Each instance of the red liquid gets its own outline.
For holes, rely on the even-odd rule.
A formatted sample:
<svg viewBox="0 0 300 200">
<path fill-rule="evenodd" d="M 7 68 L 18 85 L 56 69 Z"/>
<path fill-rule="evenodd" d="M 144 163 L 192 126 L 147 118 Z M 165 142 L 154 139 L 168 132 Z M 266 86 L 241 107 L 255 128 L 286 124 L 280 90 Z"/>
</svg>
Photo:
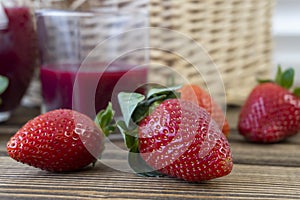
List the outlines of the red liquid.
<svg viewBox="0 0 300 200">
<path fill-rule="evenodd" d="M 9 22 L 7 29 L 3 30 L 0 30 L 0 74 L 5 76 L 9 78 L 9 85 L 7 89 L 1 96 L 2 100 L 2 104 L 0 106 L 0 111 L 6 111 L 11 110 L 17 107 L 21 100 L 27 89 L 34 72 L 37 45 L 36 42 L 36 36 L 34 30 L 32 19 L 28 8 L 24 7 L 15 7 L 13 8 L 4 8 L 7 16 L 8 16 Z"/>
<path fill-rule="evenodd" d="M 113 108 L 117 111 L 116 115 L 120 115 L 119 107 L 117 101 L 117 94 L 122 91 L 133 92 L 147 80 L 147 71 L 145 68 L 141 69 L 131 70 L 126 69 L 119 71 L 107 71 L 103 72 L 83 71 L 73 71 L 55 70 L 53 66 L 43 66 L 40 73 L 42 85 L 42 87 L 45 109 L 47 111 L 59 108 L 66 108 L 73 109 L 86 114 L 92 118 L 96 117 L 96 113 L 105 108 L 110 100 L 113 104 Z M 145 91 L 137 91 L 141 93 Z"/>
</svg>

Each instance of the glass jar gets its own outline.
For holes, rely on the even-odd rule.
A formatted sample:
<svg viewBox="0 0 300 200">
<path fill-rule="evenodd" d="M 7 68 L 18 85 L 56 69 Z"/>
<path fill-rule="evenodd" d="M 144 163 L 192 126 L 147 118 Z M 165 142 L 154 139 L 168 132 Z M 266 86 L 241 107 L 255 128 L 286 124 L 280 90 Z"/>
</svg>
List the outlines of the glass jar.
<svg viewBox="0 0 300 200">
<path fill-rule="evenodd" d="M 121 8 L 116 6 L 94 7 L 92 9 L 77 11 L 73 11 L 61 9 L 41 9 L 36 12 L 38 40 L 39 46 L 41 69 L 40 74 L 43 100 L 42 105 L 42 112 L 62 108 L 74 109 L 94 118 L 97 112 L 106 107 L 108 102 L 112 102 L 117 116 L 121 113 L 117 101 L 117 94 L 121 91 L 134 92 L 132 91 L 145 92 L 141 87 L 147 82 L 148 47 L 148 34 L 147 29 L 142 29 L 148 26 L 148 19 L 147 10 L 142 8 Z"/>
<path fill-rule="evenodd" d="M 23 1 L 18 0 L 0 0 L 0 75 L 8 78 L 8 87 L 0 96 L 1 100 L 0 111 L 0 122 L 9 119 L 12 111 L 19 106 L 20 102 L 26 91 L 33 76 L 36 64 L 37 48 L 37 42 L 32 13 L 30 9 Z"/>
</svg>

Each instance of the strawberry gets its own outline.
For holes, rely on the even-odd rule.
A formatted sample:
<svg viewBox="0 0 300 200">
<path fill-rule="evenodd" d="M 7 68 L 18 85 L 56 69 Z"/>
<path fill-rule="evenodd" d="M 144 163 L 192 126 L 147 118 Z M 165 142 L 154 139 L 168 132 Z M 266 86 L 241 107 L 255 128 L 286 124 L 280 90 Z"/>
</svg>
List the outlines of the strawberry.
<svg viewBox="0 0 300 200">
<path fill-rule="evenodd" d="M 222 110 L 220 107 L 205 90 L 201 88 L 196 85 L 186 85 L 181 88 L 179 92 L 181 93 L 181 99 L 188 100 L 193 102 L 197 104 L 201 107 L 205 109 L 212 117 L 222 129 L 222 131 L 227 137 L 229 134 L 230 128 L 228 123 Z"/>
<path fill-rule="evenodd" d="M 164 174 L 174 177 L 180 178 L 190 182 L 198 182 L 215 178 L 227 175 L 232 170 L 232 160 L 229 145 L 227 140 L 220 130 L 217 124 L 213 121 L 208 113 L 203 109 L 190 102 L 176 99 L 171 99 L 163 102 L 149 115 L 140 122 L 139 127 L 139 150 L 143 159 L 152 167 Z"/>
<path fill-rule="evenodd" d="M 241 135 L 242 135 L 248 140 L 253 142 L 272 143 L 281 141 L 299 132 L 300 128 L 300 89 L 296 88 L 293 94 L 289 89 L 293 86 L 294 70 L 290 68 L 283 72 L 279 65 L 275 81 L 264 81 L 253 89 L 242 108 L 239 116 L 238 129 Z"/>
<path fill-rule="evenodd" d="M 181 179 L 190 182 L 200 182 L 224 176 L 230 173 L 233 166 L 230 148 L 227 139 L 218 126 L 207 111 L 190 101 L 180 99 L 177 95 L 178 87 L 173 88 L 151 89 L 146 96 L 135 93 L 120 93 L 119 98 L 120 106 L 125 120 L 117 121 L 117 125 L 124 137 L 126 145 L 129 149 L 129 163 L 135 172 L 147 176 L 158 176 L 165 175 Z"/>
<path fill-rule="evenodd" d="M 82 168 L 90 164 L 95 162 L 100 155 L 104 148 L 103 134 L 93 121 L 85 115 L 72 110 L 63 109 L 59 109 L 40 115 L 26 123 L 7 143 L 7 151 L 10 157 L 20 162 L 45 170 L 56 172 L 74 171 Z"/>
</svg>

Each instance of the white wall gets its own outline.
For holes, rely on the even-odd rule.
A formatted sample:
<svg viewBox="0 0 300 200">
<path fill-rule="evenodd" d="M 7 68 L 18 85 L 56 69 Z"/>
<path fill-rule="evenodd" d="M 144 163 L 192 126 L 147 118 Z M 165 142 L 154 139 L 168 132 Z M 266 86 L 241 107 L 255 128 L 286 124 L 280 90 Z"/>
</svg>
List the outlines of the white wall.
<svg viewBox="0 0 300 200">
<path fill-rule="evenodd" d="M 273 30 L 275 45 L 273 60 L 274 65 L 281 64 L 283 68 L 289 67 L 293 67 L 296 71 L 296 85 L 300 87 L 300 0 L 277 0 L 277 4 L 275 9 L 273 21 Z M 274 69 L 275 72 L 275 66 Z"/>
</svg>

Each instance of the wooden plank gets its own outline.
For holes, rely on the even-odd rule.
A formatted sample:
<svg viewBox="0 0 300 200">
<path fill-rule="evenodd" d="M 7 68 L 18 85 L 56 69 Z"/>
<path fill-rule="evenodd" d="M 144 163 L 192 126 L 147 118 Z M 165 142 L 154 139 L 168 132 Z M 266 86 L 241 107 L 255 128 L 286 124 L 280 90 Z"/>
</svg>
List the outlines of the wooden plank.
<svg viewBox="0 0 300 200">
<path fill-rule="evenodd" d="M 122 199 L 126 198 L 131 199 L 216 199 L 299 199 L 300 193 L 300 179 L 298 178 L 300 174 L 300 134 L 285 141 L 277 144 L 257 144 L 246 142 L 242 136 L 237 133 L 236 126 L 239 109 L 234 108 L 227 111 L 227 116 L 232 128 L 232 131 L 229 137 L 235 165 L 232 173 L 228 176 L 203 183 L 197 184 L 192 184 L 182 181 L 166 177 L 158 178 L 146 178 L 137 176 L 134 174 L 115 170 L 107 166 L 100 162 L 93 168 L 88 168 L 78 172 L 57 174 L 44 171 L 16 162 L 9 158 L 6 154 L 6 144 L 11 135 L 25 122 L 40 113 L 38 109 L 19 108 L 11 120 L 0 125 L 0 199 L 81 199 L 92 199 L 107 198 Z M 126 159 L 121 155 L 119 150 L 111 149 L 108 147 L 105 152 L 104 160 L 116 168 L 123 169 L 127 164 Z M 111 140 L 117 146 L 122 147 L 123 142 L 118 135 L 113 135 Z"/>
<path fill-rule="evenodd" d="M 244 140 L 237 132 L 233 132 L 230 136 L 229 141 L 231 146 L 234 163 L 239 164 L 249 164 L 275 166 L 289 166 L 300 167 L 300 147 L 299 143 L 300 139 L 300 134 L 284 142 L 275 144 L 260 144 L 250 143 Z M 6 144 L 9 139 L 11 135 L 0 135 L 0 155 L 6 155 Z M 115 135 L 112 137 L 112 141 L 118 146 L 123 146 L 123 142 L 119 136 Z M 112 156 L 117 156 L 118 152 L 114 152 L 110 149 Z M 105 151 L 108 151 L 107 147 Z"/>
<path fill-rule="evenodd" d="M 296 136 L 292 137 L 285 141 L 280 143 L 270 144 L 261 144 L 251 143 L 246 141 L 240 136 L 235 131 L 229 140 L 230 141 L 233 157 L 235 163 L 241 163 L 261 165 L 289 166 L 300 167 L 300 133 Z"/>
<path fill-rule="evenodd" d="M 298 199 L 300 195 L 300 181 L 298 177 L 300 176 L 300 169 L 292 167 L 277 167 L 237 164 L 230 175 L 221 178 L 198 184 L 188 183 L 175 179 L 165 177 L 155 178 L 147 178 L 138 176 L 134 174 L 119 172 L 99 163 L 94 167 L 79 172 L 58 174 L 43 171 L 24 165 L 17 163 L 6 157 L 1 157 L 1 161 L 0 166 L 1 170 L 0 179 L 0 199 L 36 199 L 40 198 L 67 199 L 74 199 L 121 198 L 139 199 L 158 198 L 187 199 L 203 198 L 210 199 Z"/>
</svg>

